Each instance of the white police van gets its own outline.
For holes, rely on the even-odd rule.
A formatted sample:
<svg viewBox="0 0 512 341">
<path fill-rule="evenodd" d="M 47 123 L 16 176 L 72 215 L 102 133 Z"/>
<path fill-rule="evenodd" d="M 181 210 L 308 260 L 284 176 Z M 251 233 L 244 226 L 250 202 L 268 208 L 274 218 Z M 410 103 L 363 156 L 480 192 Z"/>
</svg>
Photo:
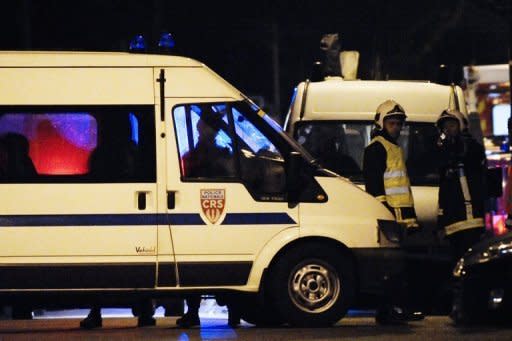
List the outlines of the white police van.
<svg viewBox="0 0 512 341">
<path fill-rule="evenodd" d="M 320 162 L 327 168 L 347 178 L 363 187 L 362 169 L 364 149 L 371 140 L 370 134 L 374 126 L 374 118 L 377 107 L 387 99 L 392 99 L 401 104 L 406 112 L 407 120 L 399 141 L 404 150 L 409 176 L 411 181 L 415 207 L 419 221 L 428 233 L 432 232 L 436 229 L 438 192 L 438 175 L 436 147 L 438 134 L 435 123 L 442 111 L 448 108 L 458 108 L 463 114 L 468 115 L 463 90 L 458 86 L 451 86 L 419 81 L 379 81 L 345 80 L 340 77 L 328 77 L 324 80 L 315 82 L 306 81 L 299 84 L 295 89 L 285 124 L 285 130 L 292 136 Z"/>
<path fill-rule="evenodd" d="M 0 304 L 30 304 L 40 302 L 109 304 L 191 293 L 219 294 L 224 293 L 241 294 L 243 318 L 251 322 L 284 322 L 294 325 L 328 325 L 341 319 L 348 309 L 379 293 L 383 281 L 398 270 L 402 254 L 396 247 L 398 231 L 391 215 L 379 202 L 350 182 L 314 164 L 311 156 L 285 134 L 277 124 L 237 90 L 203 64 L 185 57 L 143 54 L 71 52 L 0 52 Z M 204 112 L 214 112 L 222 118 L 218 133 L 211 143 L 227 151 L 235 167 L 232 172 L 196 176 L 188 171 L 186 155 L 198 144 L 198 121 Z"/>
</svg>

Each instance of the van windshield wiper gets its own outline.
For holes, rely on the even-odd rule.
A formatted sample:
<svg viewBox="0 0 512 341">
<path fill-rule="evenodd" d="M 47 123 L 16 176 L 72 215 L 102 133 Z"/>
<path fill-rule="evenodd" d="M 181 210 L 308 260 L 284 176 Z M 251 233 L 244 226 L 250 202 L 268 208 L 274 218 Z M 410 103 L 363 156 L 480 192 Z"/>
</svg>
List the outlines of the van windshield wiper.
<svg viewBox="0 0 512 341">
<path fill-rule="evenodd" d="M 317 170 L 318 171 L 325 175 L 332 177 L 339 177 L 340 175 L 328 169 L 323 167 L 318 160 L 319 159 L 311 159 L 311 161 L 309 161 L 309 164 L 316 168 Z"/>
</svg>

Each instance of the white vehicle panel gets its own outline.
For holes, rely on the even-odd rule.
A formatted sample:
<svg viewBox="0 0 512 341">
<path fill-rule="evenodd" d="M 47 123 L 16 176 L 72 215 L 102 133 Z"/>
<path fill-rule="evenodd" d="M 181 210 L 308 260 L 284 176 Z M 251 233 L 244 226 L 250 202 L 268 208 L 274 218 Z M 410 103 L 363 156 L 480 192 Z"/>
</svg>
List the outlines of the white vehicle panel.
<svg viewBox="0 0 512 341">
<path fill-rule="evenodd" d="M 63 105 L 67 104 L 71 105 L 108 104 L 154 104 L 153 86 L 153 68 L 9 68 L 0 68 L 0 105 L 52 105 L 56 104 Z M 53 87 L 48 84 L 55 84 Z"/>
</svg>

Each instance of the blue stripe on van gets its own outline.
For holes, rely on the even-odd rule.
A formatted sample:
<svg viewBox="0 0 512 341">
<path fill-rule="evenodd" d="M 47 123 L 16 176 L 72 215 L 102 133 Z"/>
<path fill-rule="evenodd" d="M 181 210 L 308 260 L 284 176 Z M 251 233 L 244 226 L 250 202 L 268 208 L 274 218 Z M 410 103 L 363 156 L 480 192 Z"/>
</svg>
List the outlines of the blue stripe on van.
<svg viewBox="0 0 512 341">
<path fill-rule="evenodd" d="M 200 215 L 195 213 L 183 214 L 114 214 L 72 215 L 0 215 L 0 226 L 9 226 L 13 227 L 18 226 L 102 226 L 145 225 L 206 225 Z M 296 223 L 287 213 L 228 213 L 221 225 L 251 225 L 274 224 L 294 224 Z"/>
<path fill-rule="evenodd" d="M 288 214 L 284 213 L 228 213 L 222 223 L 224 225 L 245 225 L 252 224 L 256 225 L 271 224 L 294 224 L 296 223 Z"/>
<path fill-rule="evenodd" d="M 165 225 L 169 224 L 174 225 L 205 225 L 199 214 L 97 214 L 93 215 L 0 215 L 0 226 L 91 226 L 134 225 L 157 225 L 155 224 Z"/>
</svg>

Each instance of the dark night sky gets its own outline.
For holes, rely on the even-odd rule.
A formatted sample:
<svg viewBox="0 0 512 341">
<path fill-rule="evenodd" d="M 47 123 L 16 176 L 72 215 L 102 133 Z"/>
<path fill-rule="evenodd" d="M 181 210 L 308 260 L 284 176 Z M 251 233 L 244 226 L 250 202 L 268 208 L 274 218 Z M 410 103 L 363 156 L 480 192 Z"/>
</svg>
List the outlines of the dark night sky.
<svg viewBox="0 0 512 341">
<path fill-rule="evenodd" d="M 452 0 L 384 1 L 370 0 L 346 1 L 288 1 L 213 1 L 123 0 L 12 0 L 2 2 L 2 11 L 0 49 L 124 50 L 132 36 L 140 32 L 154 42 L 161 31 L 168 30 L 175 36 L 178 47 L 176 52 L 202 61 L 248 95 L 263 95 L 270 103 L 273 99 L 272 38 L 276 27 L 279 46 L 280 113 L 285 110 L 294 85 L 308 76 L 312 62 L 322 56 L 318 44 L 323 33 L 340 32 L 342 41 L 342 50 L 359 50 L 361 54 L 359 76 L 364 79 L 374 78 L 376 73 L 375 62 L 377 54 L 381 60 L 380 75 L 394 79 L 436 79 L 436 65 L 443 63 L 464 65 L 473 62 L 477 64 L 507 63 L 510 43 L 510 23 L 511 0 Z"/>
</svg>

